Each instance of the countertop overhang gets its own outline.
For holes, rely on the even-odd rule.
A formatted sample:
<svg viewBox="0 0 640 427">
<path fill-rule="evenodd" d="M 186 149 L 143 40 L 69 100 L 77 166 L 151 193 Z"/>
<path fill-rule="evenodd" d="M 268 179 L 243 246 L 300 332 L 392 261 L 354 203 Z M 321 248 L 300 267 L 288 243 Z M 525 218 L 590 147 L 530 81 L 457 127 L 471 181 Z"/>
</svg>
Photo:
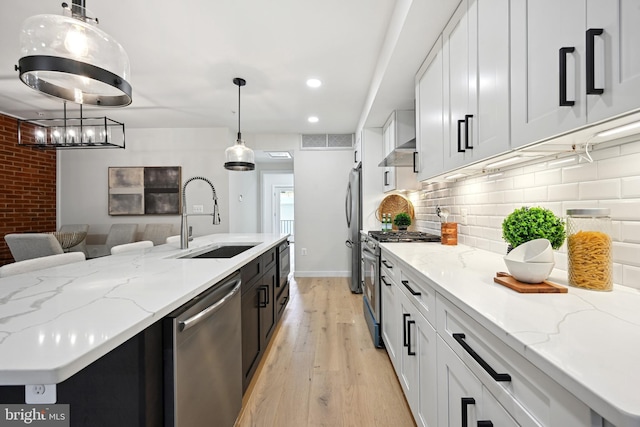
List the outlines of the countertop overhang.
<svg viewBox="0 0 640 427">
<path fill-rule="evenodd" d="M 179 250 L 179 245 L 165 244 L 146 249 L 108 256 L 0 279 L 0 385 L 58 384 L 70 377 L 252 260 L 284 241 L 288 234 L 214 234 L 196 238 L 189 245 L 191 249 Z M 175 258 L 209 246 L 229 243 L 260 243 L 231 259 L 201 259 Z"/>
<path fill-rule="evenodd" d="M 492 281 L 497 271 L 507 271 L 501 255 L 464 245 L 448 246 L 435 243 L 382 243 L 381 247 L 403 260 L 416 272 L 427 278 L 435 290 L 475 319 L 479 323 L 614 425 L 623 426 L 640 426 L 640 394 L 637 389 L 640 379 L 640 290 L 616 285 L 611 292 L 593 291 L 567 286 L 566 271 L 554 270 L 548 280 L 568 287 L 567 294 L 521 294 Z"/>
</svg>

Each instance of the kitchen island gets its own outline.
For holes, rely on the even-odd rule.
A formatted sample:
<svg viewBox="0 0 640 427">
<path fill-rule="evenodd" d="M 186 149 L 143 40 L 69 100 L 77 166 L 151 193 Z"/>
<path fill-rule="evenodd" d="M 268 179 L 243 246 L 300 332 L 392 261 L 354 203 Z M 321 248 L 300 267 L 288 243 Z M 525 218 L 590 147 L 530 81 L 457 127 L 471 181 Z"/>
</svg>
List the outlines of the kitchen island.
<svg viewBox="0 0 640 427">
<path fill-rule="evenodd" d="M 190 249 L 181 250 L 178 245 L 168 244 L 0 279 L 0 385 L 60 384 L 158 322 L 164 317 L 219 281 L 285 240 L 288 235 L 270 234 L 215 234 L 196 238 L 189 243 Z M 211 246 L 231 243 L 256 245 L 231 259 L 200 259 L 178 258 Z"/>
<path fill-rule="evenodd" d="M 591 425 L 602 425 L 599 416 L 616 426 L 640 426 L 640 393 L 636 390 L 640 380 L 638 357 L 640 353 L 640 290 L 614 285 L 613 292 L 599 292 L 570 287 L 565 294 L 522 294 L 495 283 L 493 279 L 498 271 L 507 271 L 501 255 L 463 245 L 451 246 L 429 243 L 382 243 L 383 254 L 397 261 L 394 270 L 416 290 L 422 290 L 422 297 L 415 297 L 419 308 L 438 333 L 438 400 L 442 397 L 440 393 L 442 369 L 441 360 L 442 347 L 453 349 L 456 359 L 463 360 L 477 378 L 489 378 L 484 385 L 512 416 L 530 420 L 536 425 L 555 425 L 553 411 L 561 412 L 575 403 L 585 418 L 592 417 Z M 492 380 L 459 342 L 466 340 L 498 371 L 510 373 L 514 380 Z M 545 392 L 549 383 L 563 396 L 569 396 L 562 388 L 575 397 L 572 403 L 554 401 L 554 396 Z M 566 286 L 566 272 L 555 269 L 548 280 Z M 519 393 L 523 401 L 535 402 L 530 407 L 518 403 Z M 439 402 L 438 425 L 442 425 L 442 407 Z M 398 289 L 411 298 L 398 279 Z M 415 289 L 423 281 L 426 288 Z M 527 371 L 520 376 L 519 367 Z"/>
</svg>

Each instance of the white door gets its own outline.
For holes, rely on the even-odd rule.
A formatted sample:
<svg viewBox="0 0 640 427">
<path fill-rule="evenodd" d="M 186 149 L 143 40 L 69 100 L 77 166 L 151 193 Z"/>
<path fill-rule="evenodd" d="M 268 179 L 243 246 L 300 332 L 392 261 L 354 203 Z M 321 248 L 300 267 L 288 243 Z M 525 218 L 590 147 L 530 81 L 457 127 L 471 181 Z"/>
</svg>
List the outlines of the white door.
<svg viewBox="0 0 640 427">
<path fill-rule="evenodd" d="M 272 226 L 273 233 L 286 233 L 291 234 L 289 241 L 294 242 L 294 191 L 293 187 L 287 186 L 274 186 L 273 216 L 274 220 Z"/>
</svg>

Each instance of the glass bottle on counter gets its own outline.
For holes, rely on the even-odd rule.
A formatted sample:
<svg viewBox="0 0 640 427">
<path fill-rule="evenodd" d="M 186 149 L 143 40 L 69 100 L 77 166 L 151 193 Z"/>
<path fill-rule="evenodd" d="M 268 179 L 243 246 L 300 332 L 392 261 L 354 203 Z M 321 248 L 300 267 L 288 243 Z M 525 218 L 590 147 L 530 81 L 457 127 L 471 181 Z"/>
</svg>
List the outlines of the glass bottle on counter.
<svg viewBox="0 0 640 427">
<path fill-rule="evenodd" d="M 611 224 L 610 213 L 609 209 L 596 208 L 592 209 L 567 209 L 567 239 L 568 261 L 568 279 L 570 285 L 587 289 L 603 291 L 611 291 L 613 282 Z"/>
</svg>

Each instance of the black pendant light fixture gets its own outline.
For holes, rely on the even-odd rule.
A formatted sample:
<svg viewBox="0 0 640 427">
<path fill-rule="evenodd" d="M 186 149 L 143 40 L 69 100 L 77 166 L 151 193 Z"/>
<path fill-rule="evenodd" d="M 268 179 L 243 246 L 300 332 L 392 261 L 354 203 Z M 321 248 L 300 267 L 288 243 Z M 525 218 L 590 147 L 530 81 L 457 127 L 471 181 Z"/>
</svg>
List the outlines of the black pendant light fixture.
<svg viewBox="0 0 640 427">
<path fill-rule="evenodd" d="M 98 27 L 98 19 L 86 10 L 84 0 L 73 0 L 71 8 L 67 3 L 62 3 L 63 15 L 43 14 L 33 16 L 24 21 L 20 34 L 20 45 L 21 57 L 15 68 L 22 82 L 33 89 L 51 96 L 79 104 L 116 107 L 129 105 L 132 101 L 132 89 L 129 83 L 130 65 L 126 52 L 118 42 Z"/>
<path fill-rule="evenodd" d="M 255 159 L 253 151 L 250 148 L 246 147 L 241 135 L 240 126 L 240 90 L 242 86 L 246 85 L 246 80 L 239 78 L 234 78 L 233 83 L 238 86 L 238 128 L 237 139 L 234 145 L 225 149 L 225 162 L 224 167 L 229 170 L 240 171 L 250 171 L 255 169 Z"/>
</svg>

